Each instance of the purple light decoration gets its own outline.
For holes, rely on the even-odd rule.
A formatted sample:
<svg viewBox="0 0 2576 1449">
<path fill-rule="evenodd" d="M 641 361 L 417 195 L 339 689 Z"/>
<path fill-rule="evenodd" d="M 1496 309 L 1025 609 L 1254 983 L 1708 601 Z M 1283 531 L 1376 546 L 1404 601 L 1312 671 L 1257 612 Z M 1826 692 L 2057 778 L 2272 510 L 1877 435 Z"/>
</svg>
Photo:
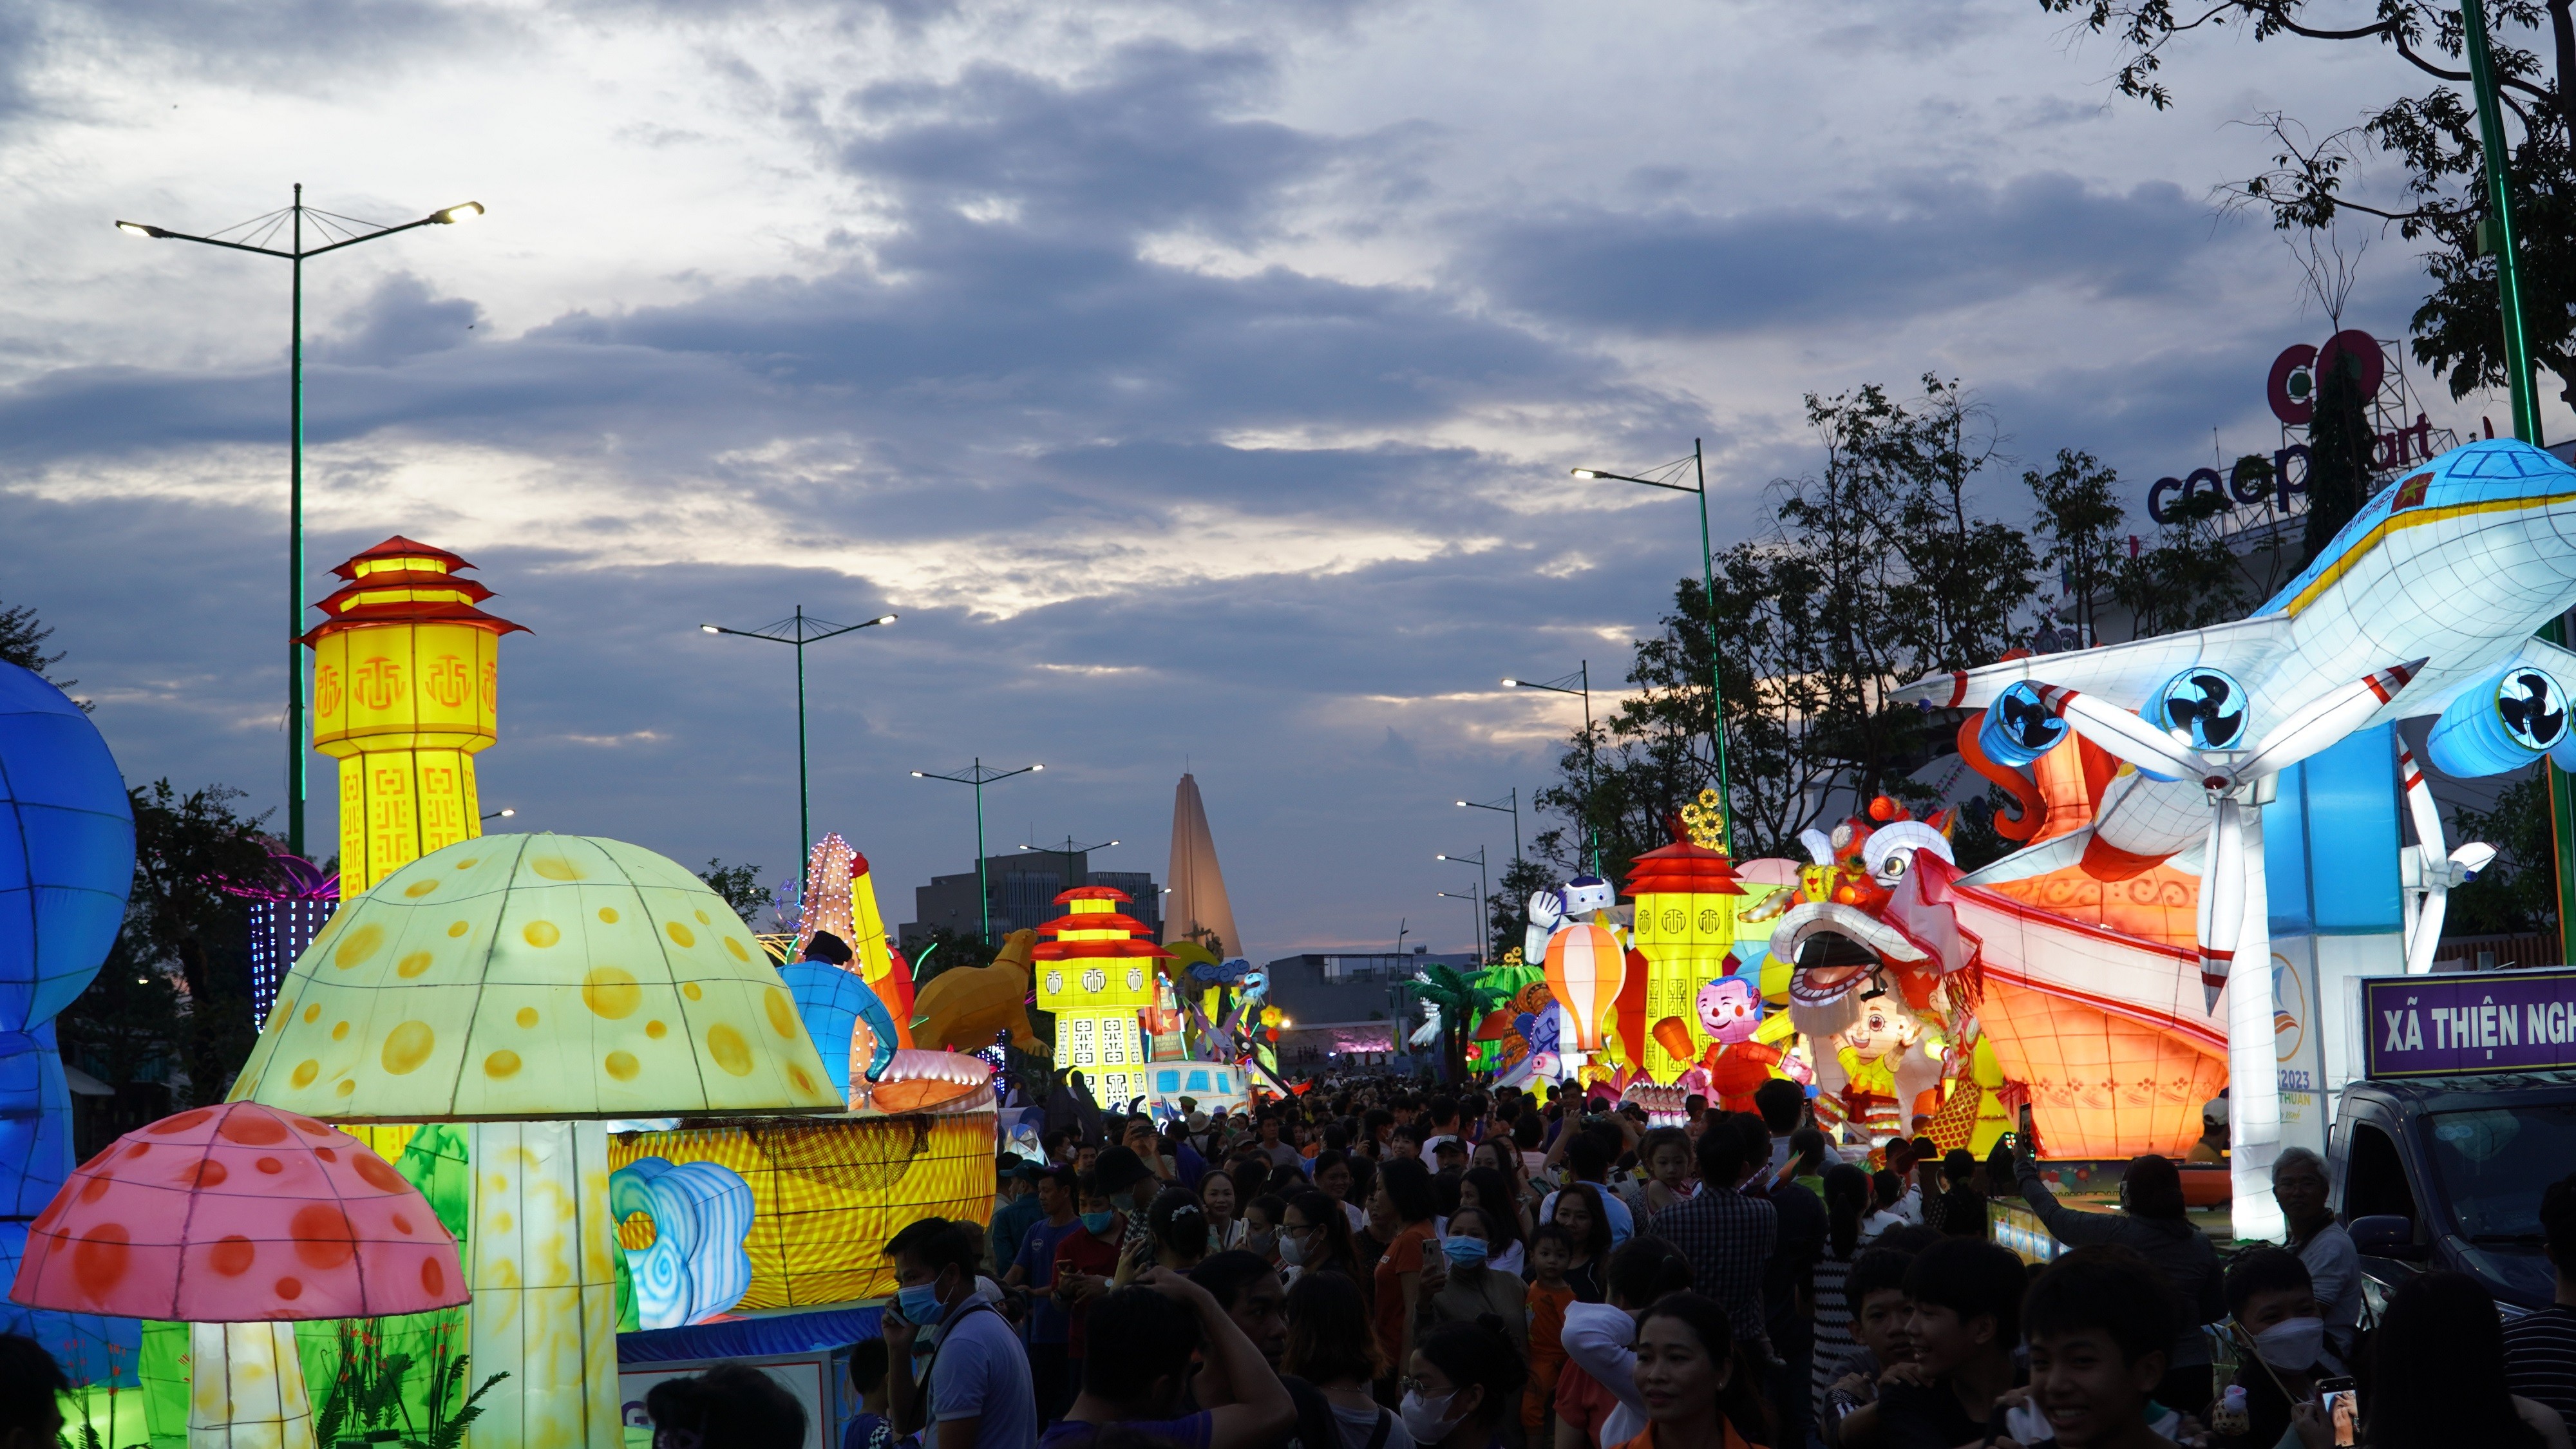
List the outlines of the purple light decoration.
<svg viewBox="0 0 2576 1449">
<path fill-rule="evenodd" d="M 264 1023 L 275 1002 L 279 985 L 300 955 L 336 911 L 340 901 L 339 876 L 302 857 L 271 847 L 268 878 L 257 882 L 217 881 L 218 888 L 247 902 L 251 993 L 255 1023 Z"/>
</svg>

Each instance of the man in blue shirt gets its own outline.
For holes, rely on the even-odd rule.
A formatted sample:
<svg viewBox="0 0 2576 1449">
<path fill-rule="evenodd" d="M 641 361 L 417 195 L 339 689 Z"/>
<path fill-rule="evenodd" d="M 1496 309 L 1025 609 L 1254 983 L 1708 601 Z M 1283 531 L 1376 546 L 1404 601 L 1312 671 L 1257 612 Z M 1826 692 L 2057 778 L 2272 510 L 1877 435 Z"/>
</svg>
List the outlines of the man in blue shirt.
<svg viewBox="0 0 2576 1449">
<path fill-rule="evenodd" d="M 1069 1316 L 1053 1295 L 1060 1244 L 1081 1226 L 1078 1214 L 1078 1176 L 1070 1166 L 1054 1168 L 1039 1177 L 1036 1197 L 1045 1214 L 1029 1229 L 1005 1273 L 1005 1284 L 1035 1289 L 1026 1329 L 1032 1381 L 1041 1424 L 1060 1419 L 1076 1388 L 1069 1370 Z"/>
<path fill-rule="evenodd" d="M 976 1265 L 984 1250 L 978 1225 L 931 1217 L 910 1224 L 886 1244 L 885 1252 L 893 1261 L 899 1293 L 882 1311 L 883 1334 L 893 1363 L 891 1415 L 899 1432 L 922 1432 L 924 1449 L 1035 1449 L 1039 1426 L 1027 1352 L 1005 1318 L 976 1293 Z M 926 1328 L 934 1334 L 928 1370 L 919 1384 L 910 1371 L 916 1338 Z"/>
<path fill-rule="evenodd" d="M 1031 1226 L 1045 1214 L 1036 1190 L 1043 1169 L 1014 1155 L 1004 1154 L 997 1159 L 997 1200 L 988 1231 L 991 1273 L 998 1278 L 1010 1268 Z"/>
</svg>

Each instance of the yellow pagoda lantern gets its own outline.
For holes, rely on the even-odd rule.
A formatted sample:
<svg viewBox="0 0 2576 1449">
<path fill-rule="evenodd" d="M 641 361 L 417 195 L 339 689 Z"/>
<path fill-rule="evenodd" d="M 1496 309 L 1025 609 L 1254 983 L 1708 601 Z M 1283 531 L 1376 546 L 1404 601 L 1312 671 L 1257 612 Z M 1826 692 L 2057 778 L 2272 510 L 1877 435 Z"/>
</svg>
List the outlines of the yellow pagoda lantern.
<svg viewBox="0 0 2576 1449">
<path fill-rule="evenodd" d="M 452 553 L 396 535 L 333 569 L 347 584 L 317 605 L 327 619 L 301 638 L 314 654 L 314 748 L 339 760 L 340 877 L 343 900 L 352 897 L 424 854 L 482 834 L 473 756 L 497 739 L 497 639 L 522 627 L 476 608 L 493 591 L 457 574 L 473 565 Z"/>
<path fill-rule="evenodd" d="M 1634 856 L 1626 884 L 1634 903 L 1634 945 L 1648 963 L 1644 1021 L 1651 1024 L 1675 1017 L 1689 1030 L 1692 1057 L 1676 1057 L 1658 1035 L 1648 1031 L 1643 1066 L 1652 1081 L 1670 1084 L 1689 1068 L 1709 1043 L 1695 1010 L 1698 987 L 1730 973 L 1738 908 L 1745 893 L 1728 856 L 1716 847 L 1724 839 L 1714 791 L 1703 791 L 1700 802 L 1682 812 L 1687 839 Z"/>
<path fill-rule="evenodd" d="M 1055 1066 L 1082 1070 L 1097 1099 L 1105 1104 L 1148 1095 L 1148 1048 L 1140 1013 L 1157 1005 L 1158 962 L 1172 954 L 1151 940 L 1149 926 L 1118 909 L 1133 898 L 1109 886 L 1070 888 L 1054 898 L 1068 913 L 1039 928 L 1044 937 L 1031 954 L 1037 967 L 1037 1006 L 1055 1015 Z"/>
</svg>

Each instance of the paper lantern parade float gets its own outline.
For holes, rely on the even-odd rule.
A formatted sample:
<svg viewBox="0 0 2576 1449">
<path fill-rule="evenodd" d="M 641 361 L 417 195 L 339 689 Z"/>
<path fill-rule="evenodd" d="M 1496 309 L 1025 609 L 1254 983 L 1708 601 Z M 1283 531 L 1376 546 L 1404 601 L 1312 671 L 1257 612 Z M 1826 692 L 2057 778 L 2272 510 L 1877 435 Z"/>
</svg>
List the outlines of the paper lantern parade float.
<svg viewBox="0 0 2576 1449">
<path fill-rule="evenodd" d="M 829 1112 L 844 1108 L 784 986 L 733 911 L 692 873 L 652 852 L 611 840 L 537 834 L 472 839 L 420 857 L 343 907 L 293 970 L 232 1095 L 285 1110 L 342 1122 L 467 1122 L 476 1190 L 469 1239 L 473 1362 L 514 1373 L 492 1396 L 476 1432 L 531 1449 L 611 1448 L 621 1433 L 615 1389 L 615 1223 L 609 1211 L 607 1120 Z"/>
<path fill-rule="evenodd" d="M 63 1311 L 191 1323 L 188 1440 L 191 1449 L 317 1449 L 293 1321 L 409 1314 L 465 1302 L 466 1284 L 456 1246 L 426 1201 L 394 1168 L 356 1139 L 307 1116 L 239 1102 L 176 1114 L 122 1136 L 79 1169 L 34 1223 L 10 1297 L 20 1303 Z"/>
</svg>

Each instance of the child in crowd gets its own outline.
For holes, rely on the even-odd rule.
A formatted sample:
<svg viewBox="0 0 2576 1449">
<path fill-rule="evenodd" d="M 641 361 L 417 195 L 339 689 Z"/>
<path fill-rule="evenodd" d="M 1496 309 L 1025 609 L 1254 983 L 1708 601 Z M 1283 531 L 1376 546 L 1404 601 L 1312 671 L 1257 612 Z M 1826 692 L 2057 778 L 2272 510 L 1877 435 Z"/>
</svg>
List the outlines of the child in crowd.
<svg viewBox="0 0 2576 1449">
<path fill-rule="evenodd" d="M 1566 1306 L 1575 1300 L 1575 1292 L 1564 1276 L 1575 1250 L 1575 1239 L 1565 1228 L 1552 1223 L 1539 1225 L 1530 1239 L 1527 1256 L 1531 1280 L 1525 1303 L 1530 1374 L 1520 1415 L 1524 1430 L 1533 1434 L 1552 1422 L 1552 1400 L 1565 1359 L 1561 1339 Z"/>
<path fill-rule="evenodd" d="M 2160 1429 L 2180 1428 L 2180 1416 L 2151 1405 L 2151 1396 L 2164 1375 L 2177 1330 L 2171 1295 L 2161 1275 L 2132 1250 L 2108 1246 L 2073 1251 L 2046 1269 L 2030 1287 L 2021 1312 L 2029 1359 L 2029 1389 L 2009 1397 L 2027 1404 L 2010 1411 L 2011 1436 L 2026 1449 L 2174 1449 Z"/>
<path fill-rule="evenodd" d="M 853 1342 L 848 1353 L 848 1380 L 860 1407 L 844 1429 L 840 1449 L 900 1449 L 918 1443 L 914 1437 L 896 1435 L 888 1414 L 888 1353 L 882 1337 Z"/>
<path fill-rule="evenodd" d="M 1949 1235 L 1925 1249 L 1910 1264 L 1903 1288 L 1912 1305 L 1905 1321 L 1914 1361 L 1885 1371 L 1877 1402 L 1845 1418 L 1846 1436 L 1896 1449 L 1944 1449 L 1988 1441 L 2001 1431 L 1999 1399 L 2022 1381 L 2012 1353 L 2019 1340 L 2020 1304 L 2028 1279 L 2023 1263 L 2013 1252 L 1987 1240 Z M 1863 1415 L 1871 1415 L 1877 1438 L 1859 1429 Z"/>
</svg>

